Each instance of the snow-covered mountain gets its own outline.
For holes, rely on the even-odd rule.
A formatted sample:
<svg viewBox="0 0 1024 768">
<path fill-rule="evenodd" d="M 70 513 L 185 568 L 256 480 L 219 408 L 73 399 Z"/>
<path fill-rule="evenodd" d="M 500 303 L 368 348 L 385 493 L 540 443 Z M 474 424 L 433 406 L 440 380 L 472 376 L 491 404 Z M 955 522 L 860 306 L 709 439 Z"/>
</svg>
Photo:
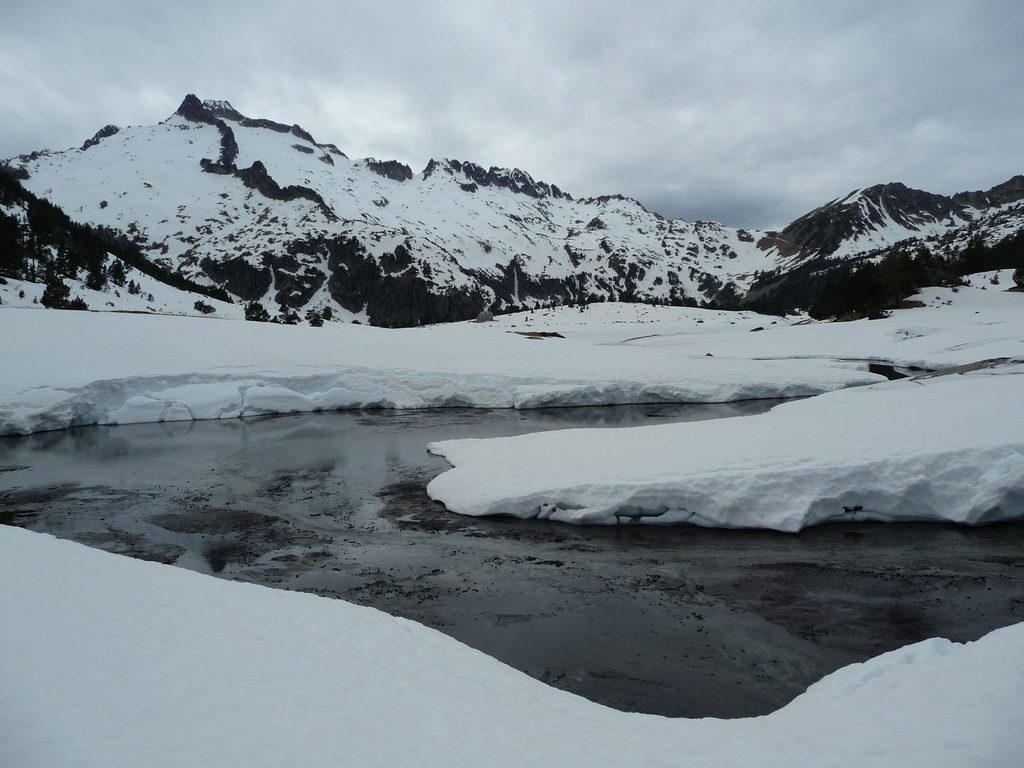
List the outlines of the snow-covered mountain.
<svg viewBox="0 0 1024 768">
<path fill-rule="evenodd" d="M 771 233 L 761 247 L 770 245 L 781 256 L 780 267 L 791 267 L 813 256 L 844 258 L 856 256 L 907 241 L 919 241 L 942 252 L 952 252 L 962 249 L 973 235 L 979 235 L 993 243 L 1024 228 L 1024 175 L 1019 175 L 987 191 L 959 193 L 951 197 L 916 190 L 899 183 L 882 184 L 854 191 L 845 197 L 834 200 L 798 218 L 778 233 Z"/>
<path fill-rule="evenodd" d="M 990 239 L 1024 227 L 1024 176 L 990 190 L 946 198 L 892 184 L 857 191 L 802 216 L 780 232 L 747 231 L 712 223 L 668 219 L 646 209 L 637 201 L 617 195 L 579 199 L 525 172 L 448 159 L 431 160 L 420 174 L 400 162 L 349 158 L 333 144 L 320 143 L 298 126 L 245 117 L 225 101 L 202 101 L 190 94 L 172 116 L 158 125 L 120 129 L 108 125 L 76 150 L 32 152 L 8 163 L 27 189 L 61 207 L 72 219 L 121 231 L 141 245 L 151 260 L 200 283 L 218 286 L 244 302 L 258 302 L 276 315 L 282 306 L 299 313 L 330 307 L 338 320 L 363 319 L 379 325 L 408 325 L 472 317 L 484 306 L 502 308 L 598 298 L 735 305 L 763 273 L 782 274 L 815 257 L 846 258 L 912 238 L 928 239 L 938 247 L 955 248 L 977 231 Z"/>
</svg>

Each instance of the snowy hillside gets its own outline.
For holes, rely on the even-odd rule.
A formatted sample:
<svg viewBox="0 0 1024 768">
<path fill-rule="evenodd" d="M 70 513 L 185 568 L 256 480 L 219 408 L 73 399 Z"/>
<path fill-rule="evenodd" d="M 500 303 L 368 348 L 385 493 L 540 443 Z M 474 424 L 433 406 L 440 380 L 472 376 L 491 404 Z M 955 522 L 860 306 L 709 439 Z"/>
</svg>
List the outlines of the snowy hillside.
<svg viewBox="0 0 1024 768">
<path fill-rule="evenodd" d="M 72 300 L 81 299 L 89 310 L 191 316 L 207 316 L 217 318 L 243 319 L 243 309 L 240 305 L 228 303 L 171 287 L 130 267 L 126 267 L 126 286 L 109 285 L 99 290 L 90 288 L 84 281 L 65 279 Z M 45 283 L 0 278 L 0 303 L 5 307 L 25 308 L 39 306 L 46 289 Z"/>
<path fill-rule="evenodd" d="M 74 222 L 60 209 L 26 191 L 13 176 L 0 170 L 0 307 L 38 307 L 238 318 L 243 318 L 243 306 L 226 301 L 231 297 L 218 289 L 197 284 L 152 262 L 130 241 L 109 230 L 102 230 Z"/>
<path fill-rule="evenodd" d="M 503 308 L 584 299 L 654 300 L 674 303 L 737 302 L 759 273 L 783 270 L 817 254 L 847 255 L 914 237 L 937 237 L 992 225 L 993 232 L 1020 228 L 1024 185 L 1012 181 L 989 191 L 950 199 L 907 190 L 909 198 L 863 190 L 814 211 L 778 233 L 747 231 L 712 223 L 665 219 L 631 199 L 615 196 L 579 199 L 518 169 L 491 168 L 451 159 L 431 160 L 420 174 L 396 161 L 351 160 L 332 144 L 319 143 L 300 127 L 244 117 L 225 101 L 201 102 L 190 94 L 171 118 L 158 125 L 102 130 L 79 149 L 28 154 L 10 162 L 26 188 L 62 207 L 73 219 L 122 231 L 144 247 L 150 258 L 201 283 L 220 286 L 243 301 L 259 301 L 273 315 L 283 306 L 303 313 L 329 307 L 340 319 L 367 318 L 376 325 L 412 325 L 472 317 L 484 306 Z"/>
</svg>

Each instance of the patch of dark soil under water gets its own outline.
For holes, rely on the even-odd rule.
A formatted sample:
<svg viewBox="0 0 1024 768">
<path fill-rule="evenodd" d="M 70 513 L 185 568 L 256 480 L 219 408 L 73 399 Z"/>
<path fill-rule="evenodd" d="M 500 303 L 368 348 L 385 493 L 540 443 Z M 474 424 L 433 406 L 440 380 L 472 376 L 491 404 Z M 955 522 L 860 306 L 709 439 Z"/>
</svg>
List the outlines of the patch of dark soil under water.
<svg viewBox="0 0 1024 768">
<path fill-rule="evenodd" d="M 621 709 L 685 716 L 745 716 L 771 712 L 837 667 L 934 635 L 969 641 L 997 627 L 1024 620 L 1024 523 L 972 529 L 930 524 L 835 524 L 792 534 L 633 525 L 589 528 L 503 518 L 479 519 L 452 515 L 426 496 L 424 485 L 447 465 L 424 451 L 427 441 L 599 424 L 614 426 L 755 412 L 768 404 L 739 404 L 727 407 L 636 406 L 623 409 L 569 409 L 554 412 L 470 411 L 317 414 L 240 422 L 98 428 L 0 442 L 0 520 L 112 551 L 239 580 L 342 598 L 430 625 L 551 684 Z"/>
</svg>

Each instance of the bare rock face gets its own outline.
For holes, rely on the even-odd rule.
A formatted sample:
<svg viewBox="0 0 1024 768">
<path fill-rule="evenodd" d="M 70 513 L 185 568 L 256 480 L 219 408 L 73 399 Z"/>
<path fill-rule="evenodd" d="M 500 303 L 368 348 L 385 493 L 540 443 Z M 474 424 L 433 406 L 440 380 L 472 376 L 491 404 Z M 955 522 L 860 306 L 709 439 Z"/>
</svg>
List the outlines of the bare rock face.
<svg viewBox="0 0 1024 768">
<path fill-rule="evenodd" d="M 252 301 L 263 297 L 272 284 L 272 272 L 267 266 L 256 267 L 252 265 L 243 257 L 237 257 L 225 260 L 218 260 L 207 257 L 202 260 L 201 266 L 205 274 L 230 293 L 245 301 Z"/>
<path fill-rule="evenodd" d="M 175 114 L 193 122 L 197 122 L 211 124 L 216 124 L 217 116 L 194 94 L 187 94 L 175 112 Z"/>
<path fill-rule="evenodd" d="M 963 192 L 955 194 L 952 199 L 954 202 L 971 206 L 977 208 L 984 208 L 1004 205 L 1024 200 L 1024 175 L 1016 175 L 1004 183 L 997 185 L 986 191 Z"/>
<path fill-rule="evenodd" d="M 84 142 L 80 149 L 84 151 L 100 143 L 103 139 L 114 135 L 120 132 L 120 128 L 116 125 L 108 124 L 96 132 L 93 137 Z"/>
<path fill-rule="evenodd" d="M 492 167 L 485 169 L 476 163 L 451 160 L 440 162 L 432 159 L 423 175 L 428 176 L 438 168 L 444 168 L 455 177 L 464 176 L 469 182 L 461 182 L 465 191 L 474 191 L 480 187 L 494 187 L 508 190 L 514 193 L 523 194 L 536 199 L 551 197 L 561 199 L 572 199 L 556 186 L 542 181 L 535 180 L 530 174 L 517 168 L 511 169 Z"/>
<path fill-rule="evenodd" d="M 304 307 L 322 286 L 327 279 L 323 271 L 310 264 L 301 262 L 299 257 L 305 257 L 305 254 L 300 254 L 293 245 L 285 255 L 265 255 L 262 261 L 272 271 L 276 288 L 275 301 L 281 306 L 293 309 Z"/>
<path fill-rule="evenodd" d="M 384 161 L 379 161 L 369 157 L 365 162 L 366 167 L 370 170 L 384 177 L 395 181 L 402 182 L 411 180 L 413 176 L 412 170 L 409 166 L 394 160 Z"/>
<path fill-rule="evenodd" d="M 329 273 L 328 288 L 333 299 L 343 307 L 353 312 L 366 311 L 376 325 L 388 327 L 405 327 L 440 322 L 459 321 L 473 318 L 487 301 L 486 297 L 477 289 L 453 288 L 442 289 L 415 269 L 408 269 L 396 275 L 385 273 L 357 239 L 342 236 L 308 241 L 302 245 L 303 251 L 323 253 L 326 257 Z"/>
</svg>

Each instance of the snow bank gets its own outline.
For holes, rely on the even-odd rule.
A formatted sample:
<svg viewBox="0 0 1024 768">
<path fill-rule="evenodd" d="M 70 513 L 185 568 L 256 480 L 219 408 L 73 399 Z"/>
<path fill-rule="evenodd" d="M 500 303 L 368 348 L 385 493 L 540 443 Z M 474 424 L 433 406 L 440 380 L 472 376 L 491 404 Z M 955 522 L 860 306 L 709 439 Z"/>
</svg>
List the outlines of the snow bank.
<svg viewBox="0 0 1024 768">
<path fill-rule="evenodd" d="M 219 418 L 272 413 L 360 407 L 536 407 L 654 402 L 711 402 L 810 395 L 880 380 L 864 371 L 866 359 L 907 367 L 942 368 L 994 357 L 1024 357 L 1024 294 L 999 289 L 1010 282 L 1004 274 L 995 286 L 989 273 L 971 279 L 975 287 L 925 289 L 917 298 L 926 306 L 896 312 L 883 320 L 806 324 L 749 313 L 610 303 L 503 316 L 493 323 L 466 323 L 398 330 L 339 324 L 316 328 L 205 319 L 1 308 L 0 319 L 0 435 L 102 423 Z"/>
<path fill-rule="evenodd" d="M 998 284 L 991 284 L 992 271 L 968 276 L 971 286 L 951 288 L 927 288 L 911 298 L 923 306 L 894 311 L 884 319 L 824 323 L 764 325 L 763 333 L 738 332 L 717 322 L 716 333 L 694 333 L 692 328 L 652 327 L 645 337 L 629 341 L 631 345 L 662 348 L 666 352 L 691 356 L 709 353 L 720 356 L 754 359 L 781 358 L 871 359 L 900 366 L 933 370 L 996 357 L 1024 357 L 1024 293 L 1005 290 L 1013 283 L 1004 269 Z"/>
<path fill-rule="evenodd" d="M 0 310 L 0 434 L 21 434 L 83 425 L 222 418 L 278 413 L 368 407 L 418 408 L 451 406 L 532 408 L 559 405 L 589 405 L 646 402 L 722 402 L 747 399 L 802 396 L 877 381 L 879 377 L 830 361 L 762 361 L 697 357 L 627 345 L 609 345 L 586 339 L 534 339 L 475 323 L 397 330 L 338 324 L 317 328 L 210 319 L 17 309 Z"/>
<path fill-rule="evenodd" d="M 1024 388 L 1024 362 L 941 376 L 928 376 L 837 392 L 779 406 L 765 414 L 712 421 L 609 430 L 567 430 L 507 438 L 434 442 L 428 447 L 455 466 L 429 483 L 428 494 L 455 512 L 468 515 L 508 515 L 589 524 L 612 524 L 635 521 L 658 524 L 685 523 L 709 527 L 766 528 L 794 532 L 811 525 L 838 520 L 941 520 L 974 525 L 1024 517 L 1024 409 L 1018 408 Z"/>
<path fill-rule="evenodd" d="M 743 720 L 679 720 L 617 712 L 548 687 L 431 629 L 342 601 L 218 580 L 175 568 L 112 555 L 23 530 L 0 526 L 0 637 L 0 763 L 21 768 L 151 766 L 425 766 L 645 766 L 772 767 L 796 765 L 898 767 L 1015 766 L 1024 747 L 1024 721 L 1020 713 L 1024 624 L 998 630 L 973 643 L 928 640 L 840 670 L 819 682 L 785 708 L 767 717 Z"/>
</svg>

